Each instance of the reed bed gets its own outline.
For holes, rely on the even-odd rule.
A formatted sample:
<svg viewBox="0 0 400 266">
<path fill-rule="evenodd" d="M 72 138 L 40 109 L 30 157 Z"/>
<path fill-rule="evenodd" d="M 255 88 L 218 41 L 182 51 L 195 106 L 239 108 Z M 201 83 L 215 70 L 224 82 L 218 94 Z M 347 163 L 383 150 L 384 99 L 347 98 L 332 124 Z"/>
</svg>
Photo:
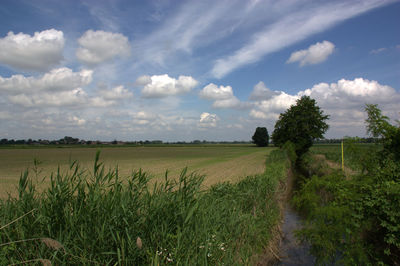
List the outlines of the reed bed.
<svg viewBox="0 0 400 266">
<path fill-rule="evenodd" d="M 275 198 L 280 180 L 284 179 L 289 166 L 282 150 L 273 150 L 267 158 L 265 174 L 244 177 L 237 183 L 219 183 L 206 190 L 202 184 L 204 176 L 182 170 L 179 179 L 170 179 L 167 171 L 163 181 L 152 182 L 148 175 L 140 170 L 132 173 L 129 177 L 121 177 L 117 168 L 107 170 L 100 161 L 99 153 L 96 154 L 92 170 L 82 170 L 77 162 L 72 162 L 68 170 L 64 172 L 58 171 L 50 176 L 50 185 L 43 191 L 37 191 L 36 186 L 38 176 L 32 175 L 26 170 L 20 177 L 17 196 L 0 201 L 0 265 L 31 263 L 47 265 L 55 264 L 148 265 L 180 264 L 201 265 L 217 265 L 250 264 L 254 254 L 263 252 L 271 236 L 271 228 L 278 222 L 279 212 Z"/>
</svg>

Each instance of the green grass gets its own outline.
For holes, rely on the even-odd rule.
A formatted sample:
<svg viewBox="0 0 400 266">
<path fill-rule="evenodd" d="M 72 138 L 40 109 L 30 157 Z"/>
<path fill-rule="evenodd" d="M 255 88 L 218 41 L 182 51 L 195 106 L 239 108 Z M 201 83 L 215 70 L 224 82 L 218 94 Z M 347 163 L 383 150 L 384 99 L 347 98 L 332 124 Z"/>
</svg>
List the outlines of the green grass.
<svg viewBox="0 0 400 266">
<path fill-rule="evenodd" d="M 257 148 L 253 146 L 237 145 L 228 146 L 224 145 L 193 146 L 129 147 L 113 147 L 101 149 L 102 158 L 107 168 L 118 166 L 121 175 L 128 176 L 133 170 L 141 168 L 150 175 L 161 178 L 167 169 L 171 176 L 178 177 L 181 169 L 187 167 L 189 171 L 196 171 L 200 174 L 206 174 L 205 184 L 209 186 L 218 182 L 229 181 L 235 181 L 241 176 L 263 173 L 265 169 L 264 162 L 267 154 L 273 148 Z M 63 172 L 67 170 L 70 162 L 75 160 L 79 161 L 82 167 L 91 170 L 92 166 L 92 161 L 98 149 L 84 148 L 77 148 L 47 149 L 41 148 L 39 149 L 0 149 L 0 198 L 6 196 L 6 192 L 14 192 L 21 172 L 28 168 L 32 169 L 34 157 L 40 162 L 36 170 L 40 171 L 40 176 L 48 180 L 44 184 L 49 184 L 50 173 L 56 171 L 59 166 Z"/>
<path fill-rule="evenodd" d="M 254 255 L 263 251 L 271 236 L 271 229 L 278 221 L 279 211 L 275 198 L 279 182 L 286 177 L 288 165 L 285 154 L 280 150 L 273 150 L 268 157 L 264 173 L 243 178 L 236 183 L 227 182 L 215 184 L 208 190 L 203 189 L 204 176 L 182 171 L 178 179 L 170 178 L 166 173 L 164 181 L 151 184 L 148 176 L 142 172 L 135 172 L 128 176 L 121 176 L 119 169 L 108 170 L 96 159 L 91 172 L 81 170 L 77 163 L 72 163 L 67 172 L 57 172 L 52 175 L 50 185 L 44 192 L 38 193 L 27 171 L 19 180 L 18 197 L 0 201 L 0 225 L 12 223 L 0 229 L 0 264 L 9 264 L 42 259 L 47 259 L 56 264 L 146 265 L 153 264 L 217 265 L 254 264 Z"/>
<path fill-rule="evenodd" d="M 382 149 L 382 146 L 377 144 L 370 144 L 354 143 L 350 141 L 344 141 L 344 162 L 345 166 L 351 169 L 356 170 L 364 170 L 364 166 L 363 164 L 370 155 Z M 341 150 L 341 144 L 320 144 L 318 145 L 313 145 L 310 150 L 312 154 L 320 154 L 324 155 L 326 159 L 340 164 L 342 163 Z"/>
</svg>

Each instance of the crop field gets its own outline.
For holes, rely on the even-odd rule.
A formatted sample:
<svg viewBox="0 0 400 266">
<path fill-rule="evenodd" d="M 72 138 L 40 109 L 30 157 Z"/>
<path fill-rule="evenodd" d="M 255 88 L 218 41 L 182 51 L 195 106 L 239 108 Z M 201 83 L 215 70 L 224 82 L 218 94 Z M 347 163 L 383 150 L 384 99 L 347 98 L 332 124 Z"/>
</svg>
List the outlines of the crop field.
<svg viewBox="0 0 400 266">
<path fill-rule="evenodd" d="M 128 176 L 133 171 L 141 169 L 155 178 L 163 177 L 168 169 L 169 177 L 176 177 L 183 168 L 187 167 L 188 171 L 206 175 L 203 185 L 208 186 L 219 182 L 230 181 L 235 181 L 244 176 L 263 173 L 265 169 L 265 160 L 267 155 L 272 149 L 262 149 L 251 146 L 236 145 L 226 146 L 174 146 L 152 147 L 133 147 L 101 148 L 100 161 L 104 162 L 106 169 L 118 167 L 120 176 Z M 34 158 L 38 162 L 36 170 L 41 178 L 45 177 L 43 184 L 48 184 L 50 174 L 60 168 L 62 172 L 66 171 L 71 162 L 75 160 L 87 171 L 93 171 L 93 162 L 98 149 L 88 148 L 51 148 L 45 149 L 0 149 L 0 197 L 5 197 L 9 191 L 13 194 L 21 173 L 28 169 L 31 176 L 35 175 Z"/>
</svg>

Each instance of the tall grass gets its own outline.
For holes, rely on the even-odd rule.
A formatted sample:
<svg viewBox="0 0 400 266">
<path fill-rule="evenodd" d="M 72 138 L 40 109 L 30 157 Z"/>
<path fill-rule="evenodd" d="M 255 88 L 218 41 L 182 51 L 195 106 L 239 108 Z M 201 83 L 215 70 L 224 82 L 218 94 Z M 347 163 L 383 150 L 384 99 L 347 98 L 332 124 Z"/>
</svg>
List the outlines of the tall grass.
<svg viewBox="0 0 400 266">
<path fill-rule="evenodd" d="M 184 168 L 178 179 L 171 179 L 166 172 L 164 181 L 152 184 L 148 175 L 140 170 L 127 177 L 120 177 L 118 168 L 106 170 L 97 153 L 92 171 L 82 169 L 77 162 L 71 163 L 69 170 L 63 173 L 59 170 L 50 176 L 50 186 L 43 192 L 38 192 L 33 178 L 28 171 L 22 174 L 19 182 L 17 198 L 10 197 L 0 202 L 0 264 L 18 264 L 26 262 L 34 262 L 62 264 L 142 265 L 147 264 L 191 264 L 202 265 L 250 263 L 254 253 L 261 253 L 271 237 L 271 229 L 278 219 L 279 213 L 275 198 L 279 181 L 285 177 L 288 165 L 285 154 L 279 150 L 274 150 L 267 159 L 266 173 L 260 175 L 247 177 L 236 183 L 220 183 L 205 191 L 202 186 L 203 176 L 187 172 Z"/>
</svg>

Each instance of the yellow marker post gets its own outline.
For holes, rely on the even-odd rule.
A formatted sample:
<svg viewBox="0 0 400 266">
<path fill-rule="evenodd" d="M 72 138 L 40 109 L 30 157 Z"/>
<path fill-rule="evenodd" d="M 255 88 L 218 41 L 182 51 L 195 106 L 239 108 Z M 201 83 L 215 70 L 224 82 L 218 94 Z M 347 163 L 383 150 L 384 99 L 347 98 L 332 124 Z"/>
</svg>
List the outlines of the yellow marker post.
<svg viewBox="0 0 400 266">
<path fill-rule="evenodd" d="M 341 143 L 341 148 L 342 162 L 342 170 L 344 173 L 344 152 L 343 145 L 344 147 L 343 143 L 343 139 Z"/>
</svg>

